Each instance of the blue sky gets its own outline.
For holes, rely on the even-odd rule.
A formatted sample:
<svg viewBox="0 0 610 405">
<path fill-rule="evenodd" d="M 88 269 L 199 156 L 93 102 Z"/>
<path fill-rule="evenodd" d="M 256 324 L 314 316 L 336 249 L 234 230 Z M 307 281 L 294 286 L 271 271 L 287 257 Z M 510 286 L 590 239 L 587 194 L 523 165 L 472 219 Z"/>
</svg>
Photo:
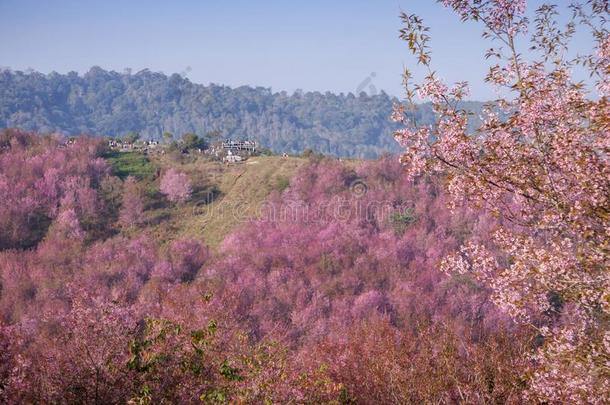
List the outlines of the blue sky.
<svg viewBox="0 0 610 405">
<path fill-rule="evenodd" d="M 480 59 L 489 44 L 480 38 L 480 27 L 471 23 L 463 24 L 448 10 L 430 0 L 318 0 L 298 1 L 262 0 L 258 1 L 232 0 L 123 1 L 55 0 L 0 0 L 0 65 L 17 70 L 33 69 L 46 73 L 53 71 L 64 73 L 73 70 L 82 73 L 95 65 L 119 71 L 129 68 L 185 74 L 192 82 L 223 84 L 233 86 L 247 85 L 270 87 L 274 91 L 310 91 L 355 92 L 360 89 L 371 92 L 383 90 L 392 95 L 402 96 L 401 77 L 403 66 L 413 67 L 413 62 L 404 43 L 398 39 L 400 10 L 420 14 L 432 29 L 434 62 L 440 75 L 450 82 L 464 80 L 471 82 L 473 99 L 490 99 L 494 93 L 481 81 L 487 69 Z M 529 1 L 535 5 L 542 1 Z"/>
</svg>

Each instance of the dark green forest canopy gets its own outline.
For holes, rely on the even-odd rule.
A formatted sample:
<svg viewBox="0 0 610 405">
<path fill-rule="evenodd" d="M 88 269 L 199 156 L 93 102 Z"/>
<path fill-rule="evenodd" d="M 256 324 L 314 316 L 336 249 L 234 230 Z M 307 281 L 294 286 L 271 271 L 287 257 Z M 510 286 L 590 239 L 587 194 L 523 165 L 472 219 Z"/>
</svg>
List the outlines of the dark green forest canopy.
<svg viewBox="0 0 610 405">
<path fill-rule="evenodd" d="M 400 101 L 382 92 L 376 95 L 358 94 L 340 94 L 313 92 L 289 94 L 285 92 L 272 92 L 269 88 L 243 86 L 236 88 L 212 84 L 208 86 L 196 84 L 178 74 L 168 75 L 144 70 L 134 74 L 108 71 L 95 67 L 82 76 L 74 72 L 66 74 L 11 71 L 0 71 L 0 127 L 15 127 L 42 132 L 60 132 L 70 135 L 86 134 L 122 136 L 129 132 L 138 132 L 143 139 L 161 139 L 164 132 L 171 132 L 177 139 L 187 132 L 203 135 L 211 131 L 219 131 L 223 138 L 252 139 L 276 152 L 299 153 L 308 148 L 326 154 L 345 157 L 372 158 L 388 152 L 396 152 L 400 150 L 391 133 L 398 127 L 389 120 L 393 104 Z M 418 125 L 432 124 L 434 116 L 430 105 L 424 103 L 415 110 Z M 477 113 L 481 110 L 482 102 L 465 103 L 465 108 Z"/>
</svg>

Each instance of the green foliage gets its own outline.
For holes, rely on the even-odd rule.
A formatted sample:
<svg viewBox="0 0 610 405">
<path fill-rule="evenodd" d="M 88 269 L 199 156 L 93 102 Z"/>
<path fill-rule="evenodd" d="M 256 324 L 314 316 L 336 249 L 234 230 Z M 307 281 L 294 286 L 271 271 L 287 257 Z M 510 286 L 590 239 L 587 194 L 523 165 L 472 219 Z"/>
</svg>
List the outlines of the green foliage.
<svg viewBox="0 0 610 405">
<path fill-rule="evenodd" d="M 200 400 L 204 403 L 218 403 L 222 404 L 227 403 L 227 395 L 225 390 L 214 388 L 205 393 L 200 396 Z"/>
<path fill-rule="evenodd" d="M 343 95 L 315 92 L 289 94 L 272 92 L 265 88 L 240 87 L 236 89 L 215 85 L 206 86 L 194 84 L 176 75 L 170 77 L 145 70 L 136 74 L 123 74 L 94 67 L 83 76 L 2 71 L 0 77 L 0 122 L 9 127 L 21 127 L 46 132 L 58 130 L 74 135 L 86 132 L 120 137 L 127 131 L 137 132 L 147 139 L 164 139 L 167 144 L 172 140 L 164 137 L 163 132 L 170 131 L 175 134 L 193 132 L 204 134 L 211 128 L 218 129 L 210 138 L 252 138 L 263 146 L 279 153 L 299 154 L 306 148 L 329 155 L 348 157 L 374 158 L 384 152 L 397 152 L 401 149 L 390 134 L 399 127 L 389 120 L 393 104 L 400 102 L 384 93 L 374 96 L 349 94 Z M 412 114 L 420 125 L 433 124 L 435 116 L 429 103 L 419 106 Z M 482 103 L 462 106 L 478 113 Z"/>
<path fill-rule="evenodd" d="M 132 144 L 139 140 L 141 138 L 140 137 L 139 133 L 133 131 L 128 133 L 123 137 L 123 142 L 130 144 Z"/>
<path fill-rule="evenodd" d="M 154 177 L 156 173 L 156 168 L 149 160 L 146 156 L 138 152 L 124 152 L 112 151 L 103 156 L 111 163 L 114 174 L 122 179 L 124 179 L 129 176 L 133 176 L 139 179 L 150 179 Z"/>
<path fill-rule="evenodd" d="M 284 176 L 278 176 L 276 179 L 275 185 L 275 189 L 280 192 L 284 191 L 285 189 L 289 187 L 290 183 L 290 182 L 288 178 Z"/>
<path fill-rule="evenodd" d="M 394 230 L 397 235 L 402 235 L 409 226 L 417 221 L 417 217 L 413 208 L 410 207 L 405 209 L 396 211 L 390 215 L 390 222 L 392 225 Z"/>
<path fill-rule="evenodd" d="M 176 141 L 174 140 L 170 142 L 168 147 L 167 150 L 169 153 L 173 153 L 181 151 L 181 149 L 179 143 Z"/>
<path fill-rule="evenodd" d="M 216 333 L 218 326 L 216 321 L 214 320 L 210 320 L 207 327 L 209 335 L 212 336 Z"/>
<path fill-rule="evenodd" d="M 182 146 L 185 151 L 199 148 L 204 149 L 208 146 L 204 138 L 201 138 L 197 135 L 193 133 L 185 133 L 182 137 Z"/>
<path fill-rule="evenodd" d="M 233 367 L 230 366 L 227 360 L 225 360 L 221 365 L 219 369 L 220 374 L 224 377 L 230 381 L 242 381 L 243 377 L 239 374 L 240 370 L 239 368 Z"/>
<path fill-rule="evenodd" d="M 271 149 L 262 147 L 264 148 L 258 148 L 258 154 L 264 156 L 271 156 L 275 155 L 275 154 Z"/>
<path fill-rule="evenodd" d="M 163 141 L 166 144 L 170 144 L 173 140 L 173 134 L 169 132 L 165 131 L 162 135 Z"/>
<path fill-rule="evenodd" d="M 133 398 L 129 401 L 129 404 L 140 405 L 149 405 L 153 403 L 152 398 L 152 394 L 150 388 L 147 384 L 144 384 L 137 396 Z"/>
<path fill-rule="evenodd" d="M 168 337 L 181 335 L 182 329 L 180 325 L 163 319 L 157 319 L 147 318 L 142 336 L 138 339 L 133 339 L 129 344 L 129 352 L 131 356 L 127 364 L 129 369 L 140 372 L 151 372 L 159 364 L 163 363 L 167 360 L 168 354 L 154 351 L 155 346 L 164 344 Z"/>
</svg>

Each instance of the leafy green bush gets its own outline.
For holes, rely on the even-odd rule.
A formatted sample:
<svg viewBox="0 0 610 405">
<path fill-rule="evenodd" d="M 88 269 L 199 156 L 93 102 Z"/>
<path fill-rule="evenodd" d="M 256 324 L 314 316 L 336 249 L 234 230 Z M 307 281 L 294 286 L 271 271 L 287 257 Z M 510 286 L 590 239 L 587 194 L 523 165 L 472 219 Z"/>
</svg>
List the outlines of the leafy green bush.
<svg viewBox="0 0 610 405">
<path fill-rule="evenodd" d="M 390 215 L 390 222 L 392 225 L 396 234 L 399 235 L 403 235 L 407 227 L 417 221 L 417 217 L 412 207 L 410 207 L 405 209 L 396 211 Z"/>
</svg>

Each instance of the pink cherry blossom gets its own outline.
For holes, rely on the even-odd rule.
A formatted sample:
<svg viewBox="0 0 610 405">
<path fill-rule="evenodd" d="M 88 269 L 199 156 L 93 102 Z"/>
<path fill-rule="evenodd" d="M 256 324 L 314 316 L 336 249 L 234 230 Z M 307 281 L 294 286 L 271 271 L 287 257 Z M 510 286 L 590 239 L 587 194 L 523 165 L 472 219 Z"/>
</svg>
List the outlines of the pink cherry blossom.
<svg viewBox="0 0 610 405">
<path fill-rule="evenodd" d="M 547 322 L 543 345 L 536 353 L 528 394 L 530 400 L 546 402 L 603 403 L 610 401 L 607 385 L 609 352 L 602 342 L 608 331 L 610 277 L 608 211 L 610 204 L 610 166 L 608 160 L 608 102 L 606 98 L 588 99 L 586 90 L 571 79 L 572 60 L 560 59 L 551 66 L 543 60 L 526 61 L 515 45 L 515 35 L 526 33 L 525 2 L 448 0 L 444 4 L 453 8 L 463 19 L 483 22 L 488 36 L 507 45 L 507 58 L 491 68 L 487 79 L 496 86 L 505 86 L 507 95 L 485 112 L 482 125 L 473 132 L 467 131 L 468 115 L 453 103 L 461 98 L 460 84 L 451 91 L 431 75 L 425 77 L 418 91 L 433 102 L 439 119 L 431 134 L 421 133 L 415 128 L 400 129 L 395 135 L 405 150 L 402 159 L 410 176 L 435 173 L 445 179 L 445 188 L 452 198 L 450 206 L 454 210 L 463 203 L 499 218 L 499 226 L 486 243 L 466 242 L 458 253 L 445 258 L 441 267 L 448 273 L 471 274 L 491 288 L 493 301 L 514 319 L 536 328 Z M 590 12 L 581 14 L 601 42 L 597 54 L 588 56 L 592 75 L 600 77 L 599 88 L 602 95 L 608 94 L 608 35 L 594 25 L 607 19 L 607 9 L 589 1 Z M 422 27 L 410 24 L 411 38 L 420 38 Z M 410 43 L 411 52 L 421 61 L 419 44 Z M 537 35 L 544 35 L 549 26 L 541 23 L 537 28 Z M 562 46 L 560 36 L 554 35 L 554 47 Z M 425 66 L 430 67 L 430 57 L 424 56 Z M 562 58 L 555 53 L 546 57 Z"/>
<path fill-rule="evenodd" d="M 186 174 L 179 172 L 175 168 L 170 168 L 165 172 L 160 181 L 160 191 L 166 195 L 171 202 L 183 202 L 189 199 L 192 193 L 191 183 Z"/>
</svg>

